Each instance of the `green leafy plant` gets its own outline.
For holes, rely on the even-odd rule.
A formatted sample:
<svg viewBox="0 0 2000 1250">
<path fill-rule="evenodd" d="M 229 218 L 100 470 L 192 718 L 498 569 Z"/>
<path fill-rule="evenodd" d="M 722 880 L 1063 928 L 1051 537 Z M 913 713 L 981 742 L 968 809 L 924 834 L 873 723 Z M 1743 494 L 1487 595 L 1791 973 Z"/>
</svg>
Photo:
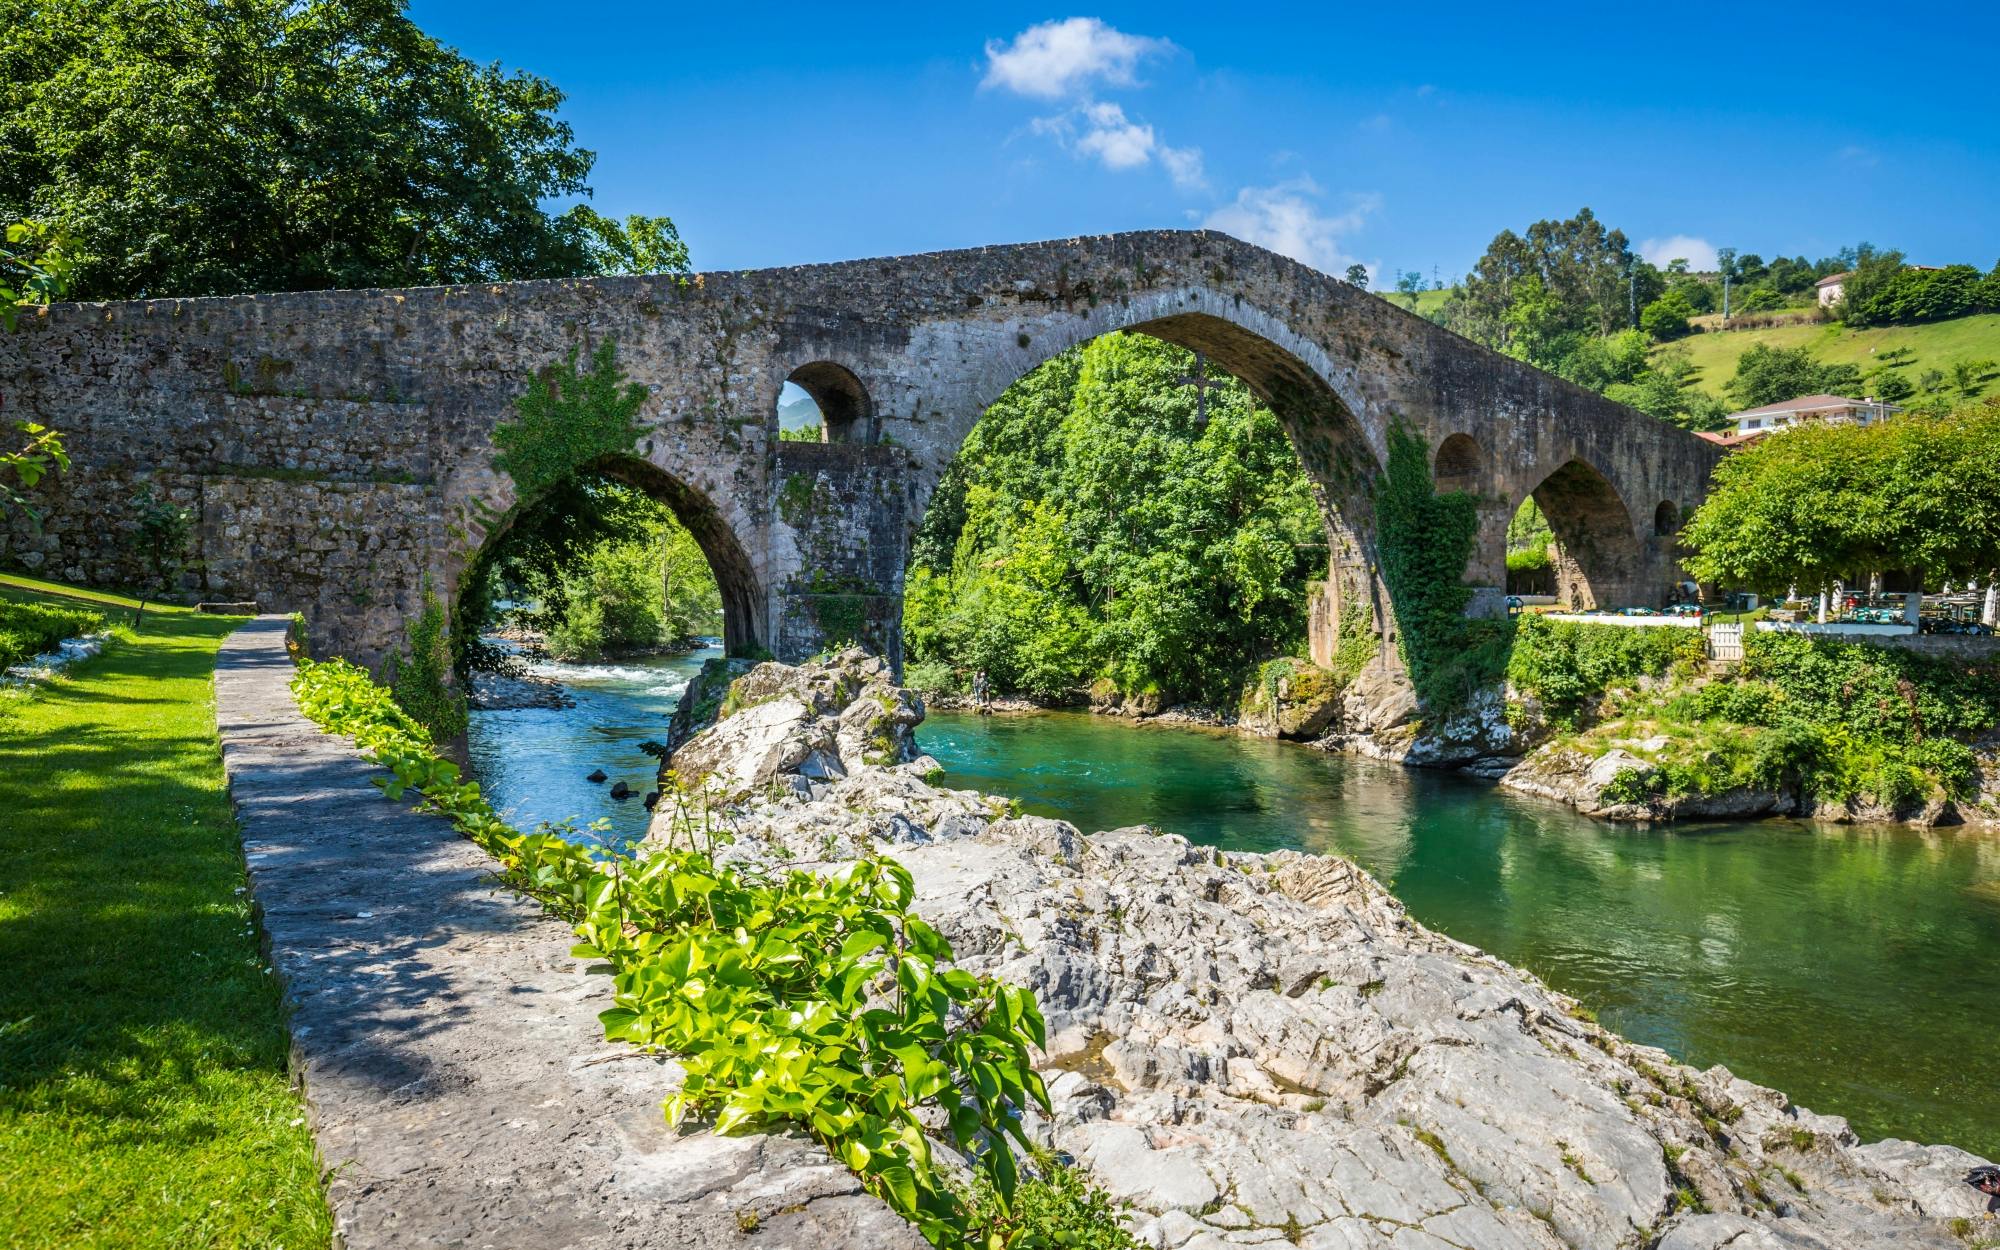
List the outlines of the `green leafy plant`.
<svg viewBox="0 0 2000 1250">
<path fill-rule="evenodd" d="M 863 859 L 829 876 L 718 862 L 716 852 L 730 837 L 710 796 L 667 784 L 668 841 L 645 856 L 582 844 L 567 823 L 521 833 L 499 818 L 474 784 L 432 750 L 432 733 L 362 670 L 341 660 L 302 662 L 291 686 L 303 714 L 330 731 L 347 735 L 390 773 L 377 782 L 392 800 L 414 793 L 501 862 L 506 880 L 576 927 L 578 957 L 608 963 L 616 989 L 614 1005 L 601 1014 L 608 1037 L 678 1053 L 688 1076 L 664 1107 L 671 1122 L 710 1115 L 718 1132 L 783 1123 L 799 1124 L 937 1246 L 1122 1245 L 1114 1240 L 1068 1243 L 1014 1205 L 1022 1191 L 1017 1148 L 1028 1147 L 1020 1110 L 1030 1099 L 1047 1110 L 1047 1095 L 1028 1048 L 1045 1044 L 1045 1027 L 1031 992 L 957 969 L 947 941 L 913 912 L 909 872 L 888 858 Z M 1053 1191 L 1029 1187 L 1033 1202 L 1109 1218 L 1107 1204 L 1058 1177 Z M 952 1182 L 934 1151 L 926 1122 L 976 1165 L 981 1180 L 971 1195 Z"/>
<path fill-rule="evenodd" d="M 525 501 L 556 485 L 577 469 L 608 456 L 629 453 L 646 429 L 637 419 L 648 394 L 644 386 L 629 381 L 618 364 L 616 342 L 607 337 L 592 354 L 588 370 L 578 370 L 579 349 L 572 349 L 563 362 L 550 365 L 532 379 L 527 390 L 516 402 L 516 417 L 500 423 L 493 432 L 494 464 L 513 479 L 519 497 Z"/>
<path fill-rule="evenodd" d="M 388 673 L 397 703 L 407 710 L 435 736 L 449 741 L 465 731 L 469 719 L 465 697 L 452 685 L 453 659 L 443 607 L 433 591 L 425 585 L 421 614 L 407 627 L 408 652 L 390 657 Z"/>
<path fill-rule="evenodd" d="M 148 577 L 147 592 L 168 593 L 186 563 L 194 519 L 192 510 L 160 497 L 151 487 L 147 487 L 130 500 L 136 522 L 129 540 Z M 142 593 L 134 620 L 135 629 L 143 622 L 147 595 Z"/>
</svg>

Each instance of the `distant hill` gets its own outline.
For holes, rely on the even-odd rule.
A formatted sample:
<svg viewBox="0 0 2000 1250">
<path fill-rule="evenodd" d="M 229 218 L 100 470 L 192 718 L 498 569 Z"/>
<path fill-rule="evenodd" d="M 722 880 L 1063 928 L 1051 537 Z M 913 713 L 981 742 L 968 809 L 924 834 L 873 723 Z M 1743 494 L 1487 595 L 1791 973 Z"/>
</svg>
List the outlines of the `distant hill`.
<svg viewBox="0 0 2000 1250">
<path fill-rule="evenodd" d="M 1973 397 L 2000 394 L 2000 314 L 1981 314 L 1952 320 L 1919 325 L 1850 330 L 1836 323 L 1813 323 L 1744 330 L 1716 331 L 1694 334 L 1672 345 L 1685 347 L 1699 371 L 1694 381 L 1702 390 L 1727 401 L 1726 385 L 1734 375 L 1737 359 L 1753 345 L 1761 343 L 1776 348 L 1809 347 L 1817 358 L 1830 363 L 1854 364 L 1867 371 L 1884 363 L 1884 354 L 1903 348 L 1910 354 L 1896 360 L 1899 371 L 1914 384 L 1930 369 L 1950 377 L 1953 364 L 1987 362 L 1983 380 L 1974 390 Z"/>
<path fill-rule="evenodd" d="M 1378 292 L 1384 298 L 1404 309 L 1428 318 L 1434 316 L 1453 293 L 1451 289 L 1422 291 L 1413 295 L 1394 291 Z"/>
<path fill-rule="evenodd" d="M 810 397 L 802 392 L 798 397 L 788 402 L 780 402 L 777 409 L 780 428 L 788 430 L 807 428 L 819 428 L 822 424 L 822 415 L 818 407 Z"/>
</svg>

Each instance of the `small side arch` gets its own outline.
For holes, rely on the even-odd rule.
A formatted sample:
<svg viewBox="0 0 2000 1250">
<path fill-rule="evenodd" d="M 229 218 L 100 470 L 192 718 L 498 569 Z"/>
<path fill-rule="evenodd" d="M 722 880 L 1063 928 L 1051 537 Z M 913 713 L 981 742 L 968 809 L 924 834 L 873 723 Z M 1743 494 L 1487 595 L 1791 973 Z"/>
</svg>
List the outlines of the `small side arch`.
<svg viewBox="0 0 2000 1250">
<path fill-rule="evenodd" d="M 822 415 L 822 440 L 831 443 L 872 443 L 876 441 L 874 408 L 867 390 L 858 377 L 846 367 L 830 361 L 815 361 L 795 368 L 786 380 L 806 391 Z"/>
<path fill-rule="evenodd" d="M 1436 490 L 1441 493 L 1459 491 L 1475 494 L 1486 473 L 1486 457 L 1478 442 L 1466 433 L 1454 433 L 1441 441 L 1434 460 L 1433 475 Z"/>
<path fill-rule="evenodd" d="M 1654 510 L 1653 533 L 1656 537 L 1671 537 L 1679 531 L 1681 519 L 1680 510 L 1672 500 L 1662 500 Z"/>
</svg>

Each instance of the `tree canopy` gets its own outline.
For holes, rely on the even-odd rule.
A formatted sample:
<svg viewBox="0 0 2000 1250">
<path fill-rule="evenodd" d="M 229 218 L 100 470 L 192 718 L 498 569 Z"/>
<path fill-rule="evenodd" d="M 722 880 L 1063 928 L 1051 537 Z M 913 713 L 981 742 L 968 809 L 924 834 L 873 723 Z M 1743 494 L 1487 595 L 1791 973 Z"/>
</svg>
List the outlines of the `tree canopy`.
<svg viewBox="0 0 2000 1250">
<path fill-rule="evenodd" d="M 1813 425 L 1775 434 L 1727 457 L 1717 469 L 1708 497 L 1682 531 L 1688 570 L 1703 581 L 1776 593 L 1790 587 L 1817 588 L 1837 579 L 1858 580 L 1873 571 L 1908 570 L 1933 583 L 1944 578 L 1988 577 L 2000 568 L 2000 406 L 1980 405 L 1939 417 L 1907 416 L 1871 425 Z"/>
<path fill-rule="evenodd" d="M 1303 644 L 1305 584 L 1326 569 L 1325 529 L 1307 481 L 1278 419 L 1234 380 L 1210 391 L 1201 426 L 1192 387 L 1177 384 L 1195 365 L 1188 352 L 1143 336 L 1110 335 L 1054 359 L 1016 384 L 986 413 L 938 489 L 916 543 L 906 599 L 905 637 L 912 660 L 986 669 L 997 687 L 1055 696 L 1103 678 L 1125 693 L 1160 691 L 1181 698 L 1227 701 L 1253 664 Z"/>
<path fill-rule="evenodd" d="M 471 61 L 418 30 L 398 0 L 0 0 L 0 77 L 10 84 L 9 108 L 0 113 L 0 219 L 33 218 L 62 230 L 74 243 L 73 296 L 111 298 L 445 283 L 686 267 L 685 251 L 665 218 L 637 218 L 620 224 L 582 207 L 551 215 L 545 202 L 585 195 L 593 158 L 556 114 L 564 95 L 543 78 Z"/>
</svg>

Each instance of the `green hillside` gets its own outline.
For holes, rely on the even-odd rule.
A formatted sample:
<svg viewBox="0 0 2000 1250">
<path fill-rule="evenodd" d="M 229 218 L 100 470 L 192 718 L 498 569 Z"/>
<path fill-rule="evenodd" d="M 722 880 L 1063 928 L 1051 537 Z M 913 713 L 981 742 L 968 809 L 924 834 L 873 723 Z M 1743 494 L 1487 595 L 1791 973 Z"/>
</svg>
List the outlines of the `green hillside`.
<svg viewBox="0 0 2000 1250">
<path fill-rule="evenodd" d="M 1815 356 L 1830 363 L 1858 364 L 1864 371 L 1877 366 L 1883 354 L 1902 348 L 1910 352 L 1897 366 L 1913 383 L 1929 369 L 1949 375 L 1955 362 L 1988 362 L 1975 396 L 2000 393 L 2000 325 L 2000 313 L 1979 315 L 1921 325 L 1852 330 L 1832 322 L 1694 334 L 1680 341 L 1699 370 L 1694 384 L 1726 401 L 1725 386 L 1733 375 L 1738 357 L 1759 342 L 1775 348 L 1809 347 Z"/>
<path fill-rule="evenodd" d="M 1412 294 L 1391 291 L 1379 293 L 1402 309 L 1414 312 L 1421 316 L 1431 317 L 1440 309 L 1453 292 L 1449 289 L 1437 290 L 1428 290 Z"/>
</svg>

